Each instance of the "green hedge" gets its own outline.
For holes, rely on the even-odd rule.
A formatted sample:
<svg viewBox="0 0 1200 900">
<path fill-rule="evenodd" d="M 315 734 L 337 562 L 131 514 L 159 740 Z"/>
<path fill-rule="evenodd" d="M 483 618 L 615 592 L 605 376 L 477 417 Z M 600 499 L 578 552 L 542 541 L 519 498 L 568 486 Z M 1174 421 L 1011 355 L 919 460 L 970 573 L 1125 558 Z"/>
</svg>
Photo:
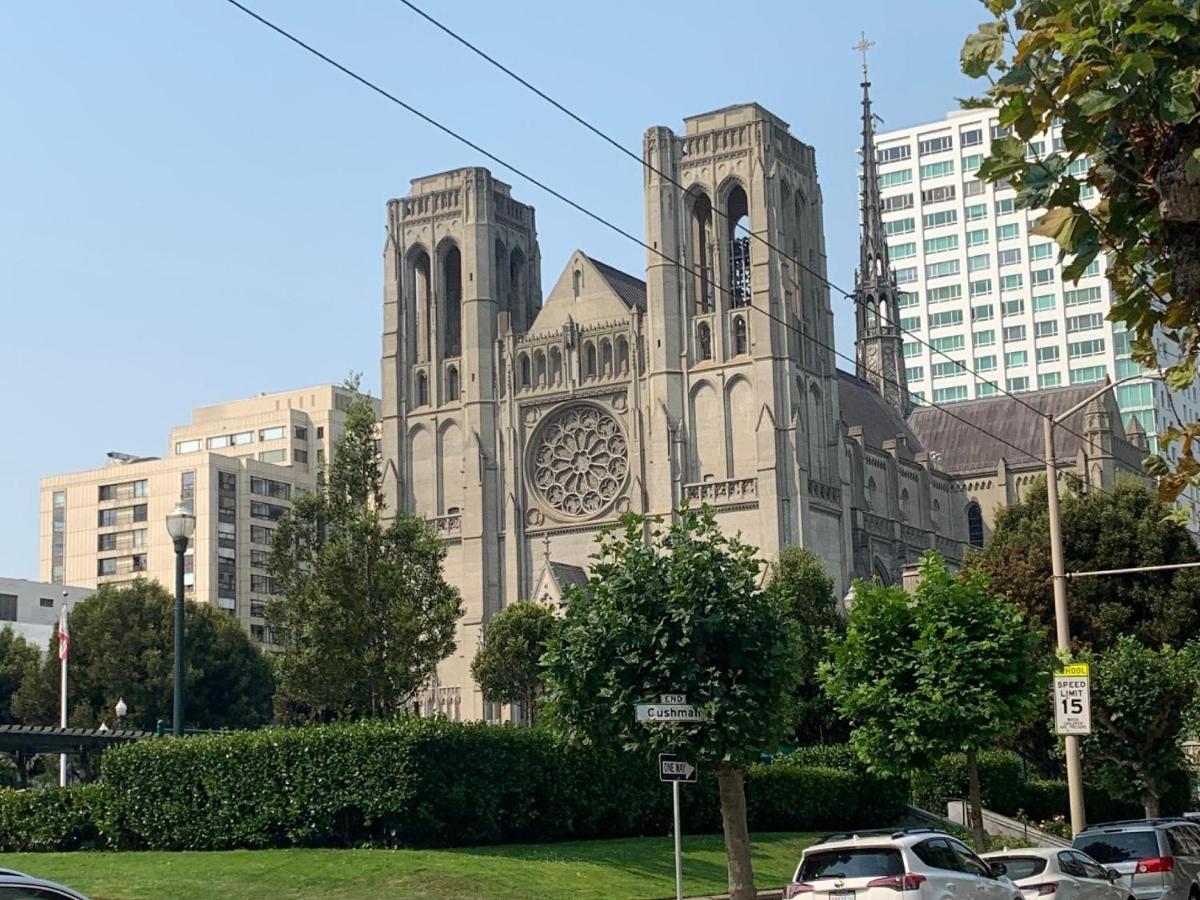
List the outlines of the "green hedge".
<svg viewBox="0 0 1200 900">
<path fill-rule="evenodd" d="M 775 762 L 789 765 L 818 766 L 858 772 L 866 771 L 866 764 L 862 762 L 850 744 L 841 742 L 840 744 L 811 745 L 800 746 L 786 752 L 776 758 Z"/>
<path fill-rule="evenodd" d="M 916 775 L 911 779 L 912 801 L 917 807 L 945 816 L 947 800 L 966 798 L 968 791 L 968 778 L 965 753 L 944 756 L 931 768 Z M 1018 754 L 1006 751 L 981 751 L 978 755 L 979 774 L 982 798 L 985 808 L 1008 814 L 1017 812 L 1012 802 L 1020 798 L 1024 782 L 1024 768 Z"/>
<path fill-rule="evenodd" d="M 667 833 L 670 827 L 670 789 L 658 779 L 652 760 L 626 753 L 566 745 L 540 730 L 407 718 L 392 722 L 265 730 L 171 740 L 145 741 L 106 752 L 103 768 L 107 818 L 122 825 L 109 843 L 151 849 L 216 849 L 297 846 L 438 846 L 581 839 Z M 904 784 L 831 768 L 790 764 L 751 767 L 747 776 L 747 812 L 753 830 L 794 830 L 852 827 L 898 821 L 903 814 Z M 704 770 L 699 784 L 683 787 L 685 828 L 692 833 L 720 830 L 715 775 Z M 3 823 L 6 841 L 26 841 L 19 819 Z M 50 850 L 53 840 L 38 845 Z"/>
<path fill-rule="evenodd" d="M 20 852 L 49 850 L 114 849 L 121 845 L 111 789 L 104 783 L 71 787 L 30 790 L 0 789 L 0 852 Z"/>
</svg>

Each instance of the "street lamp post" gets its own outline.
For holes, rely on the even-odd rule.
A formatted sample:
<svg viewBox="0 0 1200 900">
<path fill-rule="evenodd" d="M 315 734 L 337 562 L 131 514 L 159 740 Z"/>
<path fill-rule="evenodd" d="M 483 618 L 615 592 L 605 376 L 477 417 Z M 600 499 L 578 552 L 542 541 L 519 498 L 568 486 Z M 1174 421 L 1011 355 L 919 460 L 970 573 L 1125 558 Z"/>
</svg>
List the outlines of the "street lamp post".
<svg viewBox="0 0 1200 900">
<path fill-rule="evenodd" d="M 1057 651 L 1070 651 L 1070 630 L 1059 501 L 1054 429 L 1080 410 L 1118 385 L 1127 381 L 1154 377 L 1141 373 L 1108 383 L 1058 416 L 1045 415 L 1043 424 L 1051 556 Z M 1086 825 L 1079 737 L 1075 735 L 1065 735 L 1065 746 L 1071 826 L 1074 834 L 1078 834 Z"/>
<path fill-rule="evenodd" d="M 195 527 L 195 517 L 181 499 L 166 519 L 167 530 L 173 541 L 176 555 L 176 577 L 174 629 L 174 677 L 173 732 L 176 737 L 183 736 L 184 708 L 185 615 L 184 600 L 184 556 Z"/>
<path fill-rule="evenodd" d="M 128 707 L 123 698 L 120 698 L 115 706 L 115 711 L 118 730 L 124 730 L 125 726 Z"/>
</svg>

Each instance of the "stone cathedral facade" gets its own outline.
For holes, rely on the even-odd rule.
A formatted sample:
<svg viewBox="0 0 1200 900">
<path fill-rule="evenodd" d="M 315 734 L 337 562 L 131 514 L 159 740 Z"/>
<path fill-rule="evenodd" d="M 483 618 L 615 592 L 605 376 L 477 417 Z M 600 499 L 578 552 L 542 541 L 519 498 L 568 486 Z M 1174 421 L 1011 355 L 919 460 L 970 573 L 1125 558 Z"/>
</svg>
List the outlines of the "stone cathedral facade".
<svg viewBox="0 0 1200 900">
<path fill-rule="evenodd" d="M 576 250 L 543 299 L 534 211 L 484 168 L 462 169 L 414 180 L 408 196 L 388 202 L 384 302 L 382 439 L 387 505 L 429 518 L 448 544 L 447 577 L 461 589 L 466 609 L 456 650 L 420 701 L 421 709 L 463 719 L 501 717 L 474 686 L 468 670 L 487 620 L 506 605 L 528 597 L 556 601 L 567 584 L 583 580 L 597 531 L 627 511 L 667 516 L 683 502 L 712 505 L 722 526 L 760 548 L 768 561 L 785 545 L 800 544 L 819 554 L 842 595 L 856 576 L 892 581 L 928 547 L 960 560 L 966 541 L 965 502 L 957 485 L 934 466 L 905 420 L 907 396 L 871 380 L 872 366 L 896 342 L 876 313 L 859 321 L 863 346 L 854 376 L 835 366 L 833 317 L 827 285 L 821 197 L 814 150 L 791 135 L 788 124 L 754 103 L 686 118 L 682 133 L 655 126 L 644 139 L 646 272 L 637 278 Z M 880 267 L 859 278 L 876 299 L 890 296 Z M 869 186 L 864 192 L 864 218 L 876 216 Z M 868 104 L 864 103 L 864 143 L 871 153 Z"/>
</svg>

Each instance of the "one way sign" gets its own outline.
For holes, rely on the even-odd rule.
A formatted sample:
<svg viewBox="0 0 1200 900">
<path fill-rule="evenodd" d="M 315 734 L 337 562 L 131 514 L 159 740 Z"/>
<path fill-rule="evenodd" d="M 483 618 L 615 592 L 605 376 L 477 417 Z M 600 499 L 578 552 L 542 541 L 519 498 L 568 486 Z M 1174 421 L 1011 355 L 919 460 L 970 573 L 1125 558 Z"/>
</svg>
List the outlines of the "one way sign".
<svg viewBox="0 0 1200 900">
<path fill-rule="evenodd" d="M 675 755 L 662 753 L 658 755 L 660 780 L 667 782 L 695 783 L 697 779 L 697 771 L 694 766 Z"/>
</svg>

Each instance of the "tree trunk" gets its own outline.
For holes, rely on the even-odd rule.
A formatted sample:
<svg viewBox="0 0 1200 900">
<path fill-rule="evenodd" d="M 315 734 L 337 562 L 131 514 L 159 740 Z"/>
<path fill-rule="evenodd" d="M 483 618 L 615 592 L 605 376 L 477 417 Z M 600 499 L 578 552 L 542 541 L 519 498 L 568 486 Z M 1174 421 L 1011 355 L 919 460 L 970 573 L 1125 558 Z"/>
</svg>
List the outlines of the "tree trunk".
<svg viewBox="0 0 1200 900">
<path fill-rule="evenodd" d="M 1146 818 L 1156 818 L 1160 816 L 1161 810 L 1159 785 L 1156 780 L 1145 779 L 1145 787 L 1142 793 L 1142 800 Z"/>
<path fill-rule="evenodd" d="M 722 762 L 716 766 L 727 861 L 730 900 L 755 900 L 757 894 L 754 884 L 747 819 L 744 783 L 745 768 Z"/>
<path fill-rule="evenodd" d="M 986 836 L 983 823 L 983 813 L 977 754 L 976 749 L 969 749 L 966 754 L 969 786 L 969 815 L 970 825 L 977 851 L 982 853 L 987 851 Z"/>
</svg>

